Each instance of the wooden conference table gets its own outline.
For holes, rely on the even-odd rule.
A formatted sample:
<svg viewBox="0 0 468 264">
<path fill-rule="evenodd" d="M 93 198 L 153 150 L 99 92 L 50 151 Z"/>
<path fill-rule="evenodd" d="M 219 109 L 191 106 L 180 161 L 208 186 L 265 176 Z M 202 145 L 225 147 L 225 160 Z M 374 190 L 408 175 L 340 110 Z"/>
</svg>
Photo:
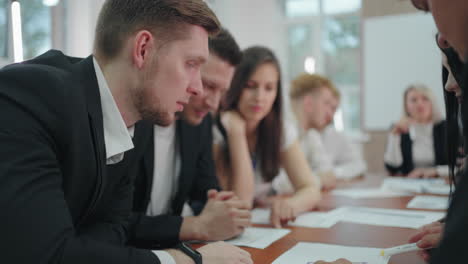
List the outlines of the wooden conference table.
<svg viewBox="0 0 468 264">
<path fill-rule="evenodd" d="M 309 242 L 334 244 L 348 246 L 353 246 L 383 248 L 391 247 L 407 243 L 410 236 L 415 233 L 415 229 L 390 227 L 384 227 L 340 222 L 328 229 L 320 229 L 288 226 L 284 228 L 290 228 L 292 232 L 263 250 L 243 247 L 246 250 L 251 253 L 253 259 L 255 264 L 266 264 L 271 263 L 281 255 L 299 242 Z M 406 204 L 415 196 L 389 198 L 353 199 L 343 196 L 337 196 L 325 193 L 318 209 L 321 211 L 326 211 L 334 209 L 341 206 L 360 206 L 384 208 L 397 209 L 406 209 Z M 348 183 L 340 184 L 337 188 L 351 188 L 374 187 L 379 186 L 385 176 L 379 175 L 366 175 L 365 177 Z M 416 252 L 410 252 L 404 254 L 393 256 L 389 263 L 392 264 L 422 264 L 426 262 L 419 257 Z M 265 225 L 254 225 L 261 227 L 272 227 Z"/>
</svg>

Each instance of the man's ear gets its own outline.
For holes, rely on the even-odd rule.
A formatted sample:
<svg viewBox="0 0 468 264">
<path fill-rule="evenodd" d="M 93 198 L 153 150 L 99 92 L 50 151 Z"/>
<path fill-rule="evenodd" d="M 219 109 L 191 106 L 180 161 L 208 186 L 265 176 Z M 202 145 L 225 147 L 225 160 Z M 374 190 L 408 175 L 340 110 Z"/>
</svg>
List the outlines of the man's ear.
<svg viewBox="0 0 468 264">
<path fill-rule="evenodd" d="M 134 64 L 140 69 L 146 64 L 148 64 L 151 58 L 151 54 L 154 52 L 155 46 L 155 41 L 152 33 L 146 30 L 140 30 L 135 36 L 133 40 L 132 51 L 132 59 Z"/>
</svg>

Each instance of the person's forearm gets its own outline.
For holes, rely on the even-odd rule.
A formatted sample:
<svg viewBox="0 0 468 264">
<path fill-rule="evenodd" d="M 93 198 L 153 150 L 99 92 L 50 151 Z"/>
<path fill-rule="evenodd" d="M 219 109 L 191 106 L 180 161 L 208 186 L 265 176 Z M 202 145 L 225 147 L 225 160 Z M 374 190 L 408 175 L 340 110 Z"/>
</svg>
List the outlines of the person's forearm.
<svg viewBox="0 0 468 264">
<path fill-rule="evenodd" d="M 321 198 L 321 194 L 319 189 L 315 186 L 310 186 L 308 187 L 302 188 L 296 191 L 296 193 L 290 198 L 289 198 L 294 207 L 296 212 L 298 213 L 302 213 L 308 211 L 312 209 L 317 205 Z"/>
<path fill-rule="evenodd" d="M 400 146 L 401 139 L 400 135 L 389 134 L 388 138 L 387 147 L 384 156 L 384 162 L 391 166 L 397 167 L 402 165 L 401 164 L 403 163 L 403 159 L 401 151 L 401 144 Z"/>
<path fill-rule="evenodd" d="M 229 186 L 232 191 L 242 200 L 252 203 L 254 198 L 254 190 L 255 186 L 254 175 L 252 163 L 249 153 L 247 139 L 244 132 L 240 131 L 229 131 L 228 141 L 230 154 L 231 163 L 230 161 L 230 168 L 232 172 L 231 176 L 229 180 Z"/>
</svg>

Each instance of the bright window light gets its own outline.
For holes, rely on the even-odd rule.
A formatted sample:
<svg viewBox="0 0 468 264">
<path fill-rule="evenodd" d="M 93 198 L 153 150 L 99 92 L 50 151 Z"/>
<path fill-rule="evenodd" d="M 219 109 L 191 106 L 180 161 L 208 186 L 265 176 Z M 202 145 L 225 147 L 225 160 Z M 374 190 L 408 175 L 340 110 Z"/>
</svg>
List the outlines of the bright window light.
<svg viewBox="0 0 468 264">
<path fill-rule="evenodd" d="M 358 11 L 361 7 L 361 0 L 325 0 L 327 1 L 323 1 L 324 6 L 324 11 L 326 14 L 333 15 L 337 14 L 354 12 Z"/>
<path fill-rule="evenodd" d="M 42 1 L 45 6 L 56 6 L 59 2 L 59 0 L 44 0 Z"/>
<path fill-rule="evenodd" d="M 316 72 L 316 62 L 315 58 L 309 56 L 308 58 L 307 56 L 304 62 L 304 69 L 306 73 L 313 74 Z"/>
<path fill-rule="evenodd" d="M 21 17 L 21 7 L 19 2 L 17 1 L 13 1 L 11 5 L 12 20 L 13 38 L 13 46 L 14 58 L 14 62 L 19 62 L 23 61 L 23 45 L 22 38 Z"/>
</svg>

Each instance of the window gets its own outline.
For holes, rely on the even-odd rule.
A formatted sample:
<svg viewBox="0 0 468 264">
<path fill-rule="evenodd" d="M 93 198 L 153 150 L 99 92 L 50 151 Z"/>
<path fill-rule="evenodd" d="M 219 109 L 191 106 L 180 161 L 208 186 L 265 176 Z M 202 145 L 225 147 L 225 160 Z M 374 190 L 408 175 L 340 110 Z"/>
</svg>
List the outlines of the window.
<svg viewBox="0 0 468 264">
<path fill-rule="evenodd" d="M 361 6 L 361 0 L 322 0 L 324 14 L 328 15 L 343 14 L 356 12 L 360 10 Z"/>
<path fill-rule="evenodd" d="M 21 16 L 22 20 L 23 42 L 24 59 L 30 59 L 50 49 L 51 47 L 51 16 L 50 7 L 44 5 L 42 0 L 21 0 Z"/>
<path fill-rule="evenodd" d="M 317 15 L 319 12 L 319 0 L 289 0 L 285 2 L 285 7 L 284 5 L 285 13 L 286 17 L 299 17 Z"/>
<path fill-rule="evenodd" d="M 8 0 L 0 0 L 0 57 L 3 58 L 7 58 L 8 56 L 8 48 L 7 50 L 9 40 L 8 33 L 8 10 L 7 6 Z"/>
<path fill-rule="evenodd" d="M 361 56 L 360 49 L 360 17 L 352 12 L 351 14 L 342 14 L 331 16 L 325 18 L 322 49 L 324 57 L 323 63 L 325 68 L 324 73 L 328 77 L 335 83 L 340 90 L 342 97 L 340 106 L 342 110 L 343 116 L 344 128 L 348 130 L 360 130 L 360 60 Z"/>
<path fill-rule="evenodd" d="M 23 56 L 24 60 L 32 58 L 52 48 L 64 48 L 62 47 L 53 47 L 51 39 L 56 38 L 61 39 L 63 32 L 53 32 L 52 21 L 56 15 L 56 11 L 64 9 L 66 0 L 14 0 L 20 3 L 21 13 L 21 20 Z M 0 0 L 0 66 L 13 62 L 13 31 L 11 6 L 12 0 Z"/>
<path fill-rule="evenodd" d="M 313 31 L 312 27 L 302 24 L 295 25 L 291 25 L 288 30 L 288 37 L 289 41 L 288 45 L 289 63 L 288 76 L 296 76 L 303 72 L 304 72 L 304 64 L 308 54 L 312 54 L 314 45 Z"/>
<path fill-rule="evenodd" d="M 315 62 L 314 67 L 309 67 L 308 72 L 313 68 L 318 73 L 326 76 L 334 82 L 340 91 L 341 95 L 340 109 L 336 115 L 343 115 L 336 120 L 343 120 L 343 127 L 346 132 L 354 133 L 360 131 L 360 97 L 361 49 L 360 27 L 361 19 L 360 13 L 361 0 L 283 0 L 285 7 L 285 16 L 288 35 L 288 67 L 285 71 L 287 83 L 299 74 L 305 71 L 308 63 Z"/>
</svg>

